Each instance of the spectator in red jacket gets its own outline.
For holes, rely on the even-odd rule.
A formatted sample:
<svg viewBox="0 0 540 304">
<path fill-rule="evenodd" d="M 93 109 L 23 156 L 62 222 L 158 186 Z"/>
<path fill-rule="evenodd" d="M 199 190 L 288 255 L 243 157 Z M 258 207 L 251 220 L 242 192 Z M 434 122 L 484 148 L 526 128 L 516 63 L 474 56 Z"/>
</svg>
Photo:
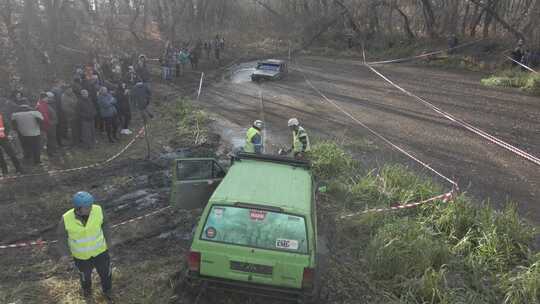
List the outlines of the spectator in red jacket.
<svg viewBox="0 0 540 304">
<path fill-rule="evenodd" d="M 54 94 L 50 92 L 45 93 L 40 93 L 40 98 L 37 103 L 36 108 L 42 115 L 44 119 L 42 125 L 42 133 L 46 135 L 47 154 L 50 156 L 54 156 L 56 153 L 57 147 L 56 130 L 58 122 L 57 114 L 52 104 L 54 103 Z"/>
<path fill-rule="evenodd" d="M 47 93 L 45 92 L 41 92 L 38 100 L 36 106 L 36 110 L 40 112 L 42 114 L 43 118 L 41 125 L 41 127 L 42 131 L 46 132 L 49 128 L 49 119 L 47 98 Z"/>
</svg>

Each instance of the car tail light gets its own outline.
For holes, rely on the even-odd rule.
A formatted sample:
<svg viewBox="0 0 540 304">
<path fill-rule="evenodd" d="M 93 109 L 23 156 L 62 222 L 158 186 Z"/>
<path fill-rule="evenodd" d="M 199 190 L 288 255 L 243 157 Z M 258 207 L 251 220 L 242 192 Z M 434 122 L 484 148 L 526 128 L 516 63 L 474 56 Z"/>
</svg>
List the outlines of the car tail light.
<svg viewBox="0 0 540 304">
<path fill-rule="evenodd" d="M 200 270 L 201 255 L 200 252 L 190 251 L 188 254 L 188 266 L 189 270 L 195 272 L 199 272 Z"/>
<path fill-rule="evenodd" d="M 314 284 L 315 278 L 315 270 L 311 268 L 304 268 L 302 283 L 302 288 L 312 288 Z"/>
</svg>

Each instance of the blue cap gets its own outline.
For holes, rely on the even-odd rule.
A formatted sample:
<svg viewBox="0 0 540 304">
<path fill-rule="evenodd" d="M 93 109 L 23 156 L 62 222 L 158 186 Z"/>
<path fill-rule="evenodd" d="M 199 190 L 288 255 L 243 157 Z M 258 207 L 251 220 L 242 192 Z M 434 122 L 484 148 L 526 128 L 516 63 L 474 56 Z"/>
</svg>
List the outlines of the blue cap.
<svg viewBox="0 0 540 304">
<path fill-rule="evenodd" d="M 79 192 L 74 195 L 72 200 L 73 204 L 76 208 L 83 207 L 90 207 L 95 201 L 94 197 L 89 193 L 87 192 L 83 191 Z"/>
</svg>

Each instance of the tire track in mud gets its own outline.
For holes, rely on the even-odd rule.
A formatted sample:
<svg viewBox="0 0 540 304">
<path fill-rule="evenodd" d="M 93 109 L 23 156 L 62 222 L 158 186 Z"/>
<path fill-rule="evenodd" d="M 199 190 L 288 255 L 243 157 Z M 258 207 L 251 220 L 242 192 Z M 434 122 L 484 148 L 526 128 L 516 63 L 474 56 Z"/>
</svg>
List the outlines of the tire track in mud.
<svg viewBox="0 0 540 304">
<path fill-rule="evenodd" d="M 429 163 L 440 167 L 445 175 L 456 178 L 464 190 L 480 201 L 491 198 L 495 206 L 503 208 L 510 199 L 517 201 L 520 213 L 533 222 L 540 223 L 540 206 L 535 203 L 540 194 L 540 176 L 537 171 L 507 151 L 503 151 L 451 124 L 386 84 L 364 67 L 353 64 L 346 60 L 335 62 L 331 59 L 313 58 L 299 58 L 303 70 L 321 91 L 368 125 Z M 412 92 L 420 95 L 460 117 L 472 122 L 478 122 L 478 126 L 510 142 L 524 142 L 527 150 L 540 148 L 540 139 L 531 135 L 530 128 L 540 130 L 540 120 L 531 120 L 538 106 L 535 98 L 510 90 L 491 90 L 478 85 L 481 74 L 443 71 L 427 67 L 394 66 L 380 68 L 399 84 Z M 303 83 L 303 79 L 293 70 L 287 78 L 281 81 L 256 85 L 246 81 L 237 83 L 225 80 L 210 87 L 207 91 L 208 95 L 201 97 L 201 103 L 207 110 L 218 113 L 222 118 L 234 122 L 238 127 L 238 137 L 243 137 L 242 131 L 257 117 L 257 95 L 259 90 L 263 91 L 269 135 L 280 145 L 288 144 L 287 119 L 296 115 L 311 135 L 323 138 L 348 138 L 353 139 L 370 138 L 367 132 L 355 126 L 334 109 L 325 106 L 318 96 Z M 402 162 L 422 173 L 426 172 L 385 147 L 369 155 L 360 152 L 363 162 L 369 167 L 375 167 L 385 162 Z M 514 98 L 521 108 L 516 109 Z"/>
</svg>

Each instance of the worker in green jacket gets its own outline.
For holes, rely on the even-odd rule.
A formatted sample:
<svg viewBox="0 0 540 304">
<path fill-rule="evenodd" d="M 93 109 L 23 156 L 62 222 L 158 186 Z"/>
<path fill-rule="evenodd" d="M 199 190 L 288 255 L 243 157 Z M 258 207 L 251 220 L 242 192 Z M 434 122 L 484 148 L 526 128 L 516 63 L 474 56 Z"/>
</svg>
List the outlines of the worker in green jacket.
<svg viewBox="0 0 540 304">
<path fill-rule="evenodd" d="M 59 239 L 59 247 L 63 262 L 67 262 L 70 256 L 72 257 L 75 265 L 79 272 L 83 296 L 86 298 L 92 298 L 92 283 L 91 278 L 93 270 L 95 267 L 100 277 L 103 294 L 107 300 L 111 303 L 113 302 L 112 292 L 112 274 L 108 244 L 110 240 L 110 235 L 108 226 L 101 206 L 97 205 L 93 196 L 87 192 L 79 192 L 74 195 L 72 200 L 74 208 L 64 213 L 58 228 Z"/>
<path fill-rule="evenodd" d="M 248 130 L 246 134 L 246 142 L 244 148 L 244 152 L 250 153 L 263 154 L 263 138 L 261 132 L 264 126 L 264 122 L 260 120 L 256 120 L 253 124 Z"/>
<path fill-rule="evenodd" d="M 288 151 L 292 151 L 295 158 L 298 159 L 303 159 L 306 157 L 306 153 L 310 151 L 310 143 L 308 135 L 304 128 L 300 124 L 298 118 L 291 118 L 288 122 L 288 126 L 292 132 L 292 148 Z"/>
</svg>

